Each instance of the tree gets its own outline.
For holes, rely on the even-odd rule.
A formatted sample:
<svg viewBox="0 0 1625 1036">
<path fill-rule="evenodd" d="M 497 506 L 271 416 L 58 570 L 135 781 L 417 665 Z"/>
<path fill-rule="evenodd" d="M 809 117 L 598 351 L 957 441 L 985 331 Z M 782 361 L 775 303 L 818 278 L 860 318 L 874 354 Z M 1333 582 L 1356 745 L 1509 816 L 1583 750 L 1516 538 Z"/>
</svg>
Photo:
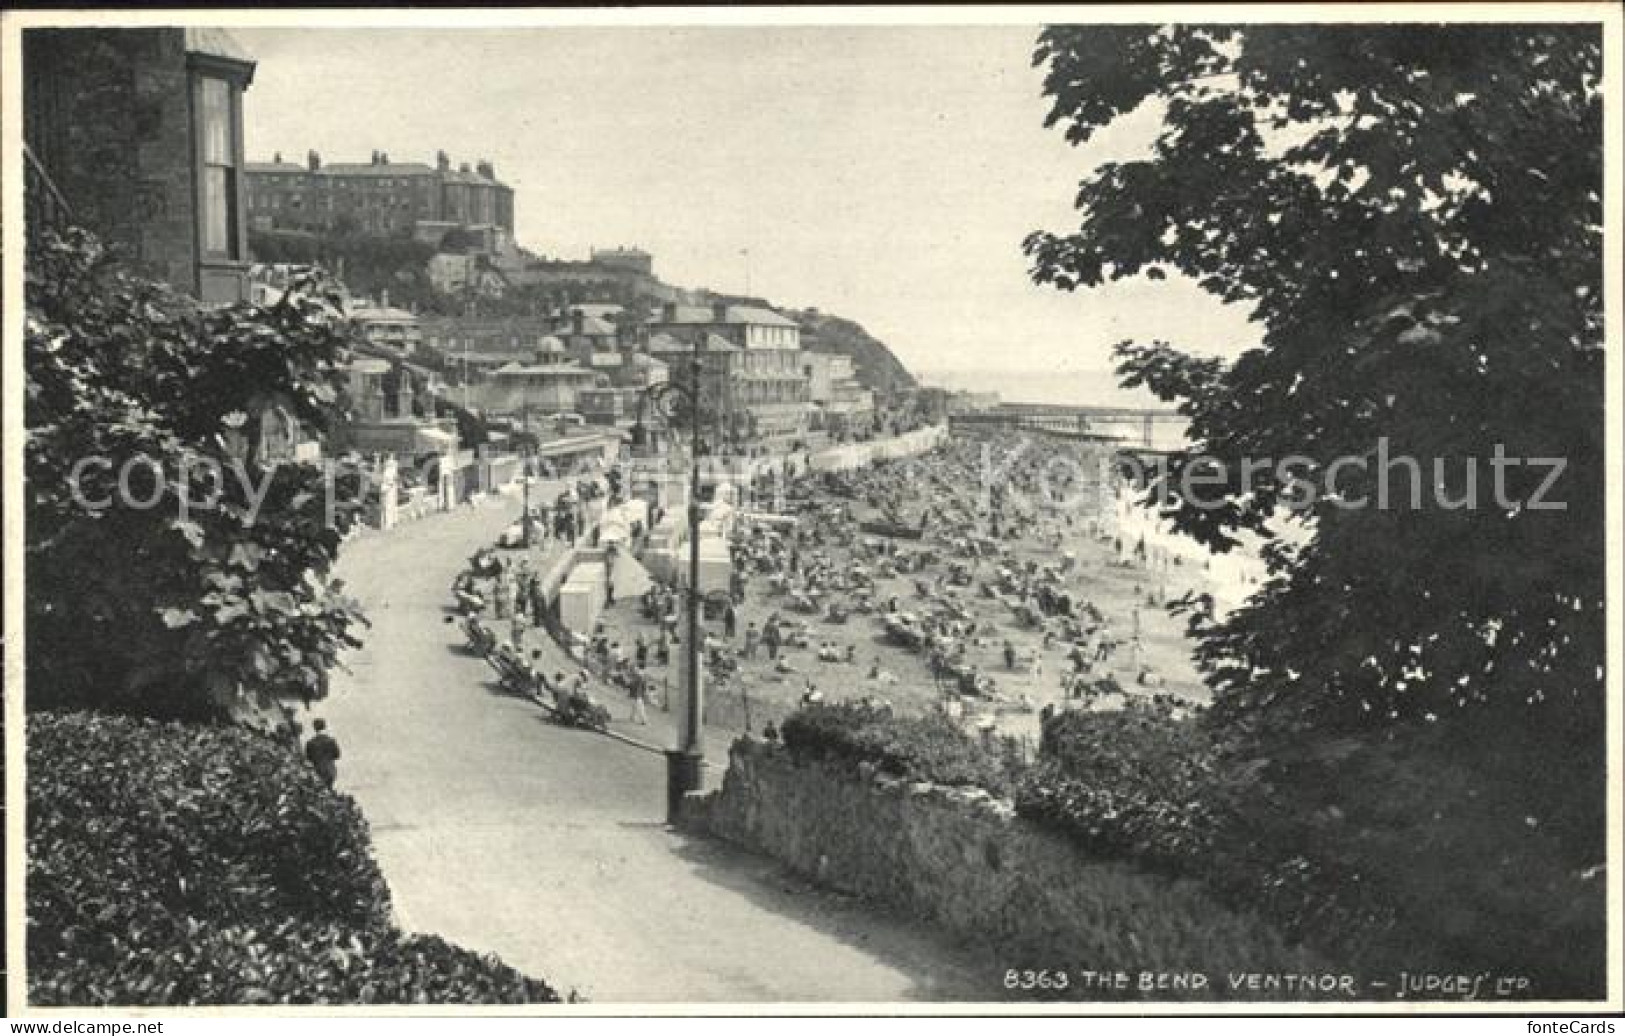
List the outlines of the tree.
<svg viewBox="0 0 1625 1036">
<path fill-rule="evenodd" d="M 261 455 L 258 420 L 268 410 L 287 414 L 309 428 L 324 429 L 335 417 L 339 368 L 349 348 L 336 294 L 315 276 L 299 277 L 275 306 L 203 309 L 164 286 L 123 274 L 89 234 L 72 231 L 31 241 L 26 287 L 26 531 L 28 691 L 30 707 L 75 706 L 167 715 L 218 715 L 256 698 L 321 697 L 330 667 L 364 618 L 329 573 L 343 535 L 355 517 L 359 478 L 330 478 L 319 466 Z"/>
<path fill-rule="evenodd" d="M 1053 27 L 1040 34 L 1034 63 L 1044 65 L 1048 120 L 1078 145 L 1121 116 L 1162 117 L 1149 157 L 1102 165 L 1080 184 L 1076 230 L 1033 234 L 1025 244 L 1036 280 L 1069 290 L 1133 276 L 1185 275 L 1222 300 L 1249 307 L 1261 340 L 1228 364 L 1163 342 L 1118 345 L 1123 384 L 1146 386 L 1180 407 L 1207 462 L 1188 452 L 1152 482 L 1178 528 L 1220 552 L 1234 546 L 1238 529 L 1267 535 L 1270 578 L 1245 606 L 1218 622 L 1192 616 L 1198 659 L 1215 694 L 1216 718 L 1269 743 L 1439 721 L 1499 739 L 1530 738 L 1548 745 L 1548 759 L 1578 765 L 1600 792 L 1604 633 L 1601 40 L 1596 27 L 1562 25 Z M 1377 495 L 1376 445 L 1385 437 L 1389 456 L 1420 460 L 1422 499 L 1395 507 L 1351 506 Z M 1562 511 L 1532 508 L 1549 469 L 1529 463 L 1504 468 L 1506 508 L 1488 499 L 1496 449 L 1513 459 L 1562 458 L 1567 466 L 1546 499 L 1564 502 Z M 1181 484 L 1187 469 L 1223 465 L 1223 506 L 1205 506 Z M 1284 505 L 1296 505 L 1307 540 L 1291 547 L 1278 538 Z M 1240 479 L 1242 459 L 1294 457 L 1304 463 Z M 1478 464 L 1477 506 L 1450 507 L 1464 495 L 1468 462 Z M 1305 502 L 1305 484 L 1324 486 L 1330 472 L 1336 489 Z M 1409 472 L 1396 468 L 1392 486 L 1409 498 Z M 1437 459 L 1447 493 L 1433 493 Z"/>
</svg>

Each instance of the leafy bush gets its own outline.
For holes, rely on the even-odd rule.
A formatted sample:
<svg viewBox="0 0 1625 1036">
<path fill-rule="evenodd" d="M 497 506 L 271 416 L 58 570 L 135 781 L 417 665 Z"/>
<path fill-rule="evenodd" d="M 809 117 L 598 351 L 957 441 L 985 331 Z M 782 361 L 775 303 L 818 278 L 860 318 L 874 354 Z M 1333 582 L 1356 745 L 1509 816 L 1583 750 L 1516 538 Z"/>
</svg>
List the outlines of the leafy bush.
<svg viewBox="0 0 1625 1036">
<path fill-rule="evenodd" d="M 338 395 L 350 341 L 334 287 L 312 274 L 298 279 L 272 308 L 244 304 L 207 310 L 159 283 L 126 275 L 90 234 L 72 230 L 62 237 L 46 231 L 30 242 L 26 298 L 25 411 L 27 634 L 30 708 L 113 708 L 146 715 L 205 718 L 231 711 L 249 688 L 282 697 L 316 698 L 325 694 L 327 673 L 364 619 L 329 573 L 357 507 L 358 479 L 326 481 L 320 467 L 262 454 L 261 418 L 281 412 L 307 430 L 327 428 L 342 412 Z"/>
<path fill-rule="evenodd" d="M 1201 874 L 1210 870 L 1220 834 L 1229 818 L 1233 796 L 1244 779 L 1244 772 L 1230 766 L 1203 724 L 1182 715 L 1167 701 L 1130 698 L 1122 710 L 1062 712 L 1043 725 L 1038 763 L 1023 777 L 1016 795 L 1017 814 L 1059 830 L 1089 850 L 1104 857 L 1127 858 L 1170 872 Z"/>
<path fill-rule="evenodd" d="M 240 728 L 196 726 L 84 713 L 37 713 L 28 723 L 28 798 L 27 956 L 32 999 L 49 1004 L 126 1004 L 383 1001 L 556 999 L 545 986 L 522 979 L 508 969 L 433 940 L 407 939 L 391 927 L 389 893 L 372 856 L 366 822 L 351 799 L 330 792 L 299 756 L 262 734 Z"/>
<path fill-rule="evenodd" d="M 1312 743 L 1289 755 L 1257 760 L 1236 754 L 1203 714 L 1181 717 L 1170 701 L 1131 700 L 1121 712 L 1072 712 L 1058 715 L 1044 726 L 1039 761 L 1025 775 L 1015 796 L 1018 814 L 1063 833 L 1091 853 L 1198 879 L 1230 902 L 1259 910 L 1293 940 L 1304 940 L 1354 966 L 1380 970 L 1402 960 L 1412 969 L 1487 969 L 1530 977 L 1540 997 L 1600 996 L 1606 930 L 1600 847 L 1588 839 L 1587 795 L 1566 796 L 1528 760 L 1507 756 L 1504 739 L 1488 729 L 1475 739 L 1465 723 L 1454 730 Z"/>
<path fill-rule="evenodd" d="M 389 927 L 357 929 L 342 925 L 290 920 L 269 927 L 178 921 L 165 915 L 122 910 L 116 918 L 132 936 L 110 940 L 107 955 L 66 959 L 41 974 L 30 971 L 31 1000 L 40 1005 L 467 1003 L 471 1004 L 556 1002 L 559 998 L 549 987 L 512 969 L 495 958 L 461 949 L 433 936 L 407 935 Z"/>
<path fill-rule="evenodd" d="M 950 719 L 936 712 L 917 717 L 895 717 L 889 708 L 852 703 L 806 705 L 786 719 L 781 730 L 786 746 L 799 757 L 837 760 L 853 764 L 871 762 L 883 773 L 902 778 L 947 785 L 979 787 L 1002 795 L 1012 783 L 1001 756 L 991 753 Z"/>
</svg>

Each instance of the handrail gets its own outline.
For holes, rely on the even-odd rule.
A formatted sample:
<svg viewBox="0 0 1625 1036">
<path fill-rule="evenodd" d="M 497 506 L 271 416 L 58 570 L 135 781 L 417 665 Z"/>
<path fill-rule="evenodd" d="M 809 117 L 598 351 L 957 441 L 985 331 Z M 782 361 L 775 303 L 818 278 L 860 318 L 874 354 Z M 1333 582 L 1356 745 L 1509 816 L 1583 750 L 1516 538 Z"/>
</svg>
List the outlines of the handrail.
<svg viewBox="0 0 1625 1036">
<path fill-rule="evenodd" d="M 39 159 L 25 141 L 23 147 L 25 159 L 48 191 L 54 205 L 60 209 L 70 221 L 74 217 L 73 208 Z"/>
</svg>

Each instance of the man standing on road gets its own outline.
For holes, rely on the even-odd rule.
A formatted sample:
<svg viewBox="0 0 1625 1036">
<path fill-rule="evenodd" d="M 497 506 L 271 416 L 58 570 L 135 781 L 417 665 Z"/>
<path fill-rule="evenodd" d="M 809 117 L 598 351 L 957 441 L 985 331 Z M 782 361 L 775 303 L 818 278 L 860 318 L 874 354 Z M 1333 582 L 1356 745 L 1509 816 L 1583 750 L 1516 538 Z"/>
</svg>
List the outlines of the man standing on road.
<svg viewBox="0 0 1625 1036">
<path fill-rule="evenodd" d="M 648 725 L 646 706 L 648 695 L 647 679 L 644 673 L 640 670 L 634 672 L 631 680 L 630 691 L 632 708 L 630 720 L 640 725 Z"/>
<path fill-rule="evenodd" d="M 313 725 L 315 733 L 305 745 L 305 754 L 308 760 L 328 787 L 332 788 L 336 781 L 336 763 L 341 756 L 341 751 L 335 739 L 326 732 L 326 722 L 322 719 L 316 719 Z"/>
</svg>

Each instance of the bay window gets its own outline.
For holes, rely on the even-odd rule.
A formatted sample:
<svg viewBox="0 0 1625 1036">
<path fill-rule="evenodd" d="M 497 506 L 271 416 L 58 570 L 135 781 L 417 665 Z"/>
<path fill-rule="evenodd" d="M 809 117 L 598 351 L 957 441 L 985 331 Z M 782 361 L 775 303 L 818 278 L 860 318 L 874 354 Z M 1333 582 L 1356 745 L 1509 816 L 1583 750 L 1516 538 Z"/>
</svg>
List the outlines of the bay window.
<svg viewBox="0 0 1625 1036">
<path fill-rule="evenodd" d="M 239 174 L 240 134 L 239 103 L 234 85 L 225 79 L 201 74 L 194 78 L 194 106 L 198 155 L 200 244 L 203 258 L 235 260 L 243 257 L 239 226 Z"/>
</svg>

